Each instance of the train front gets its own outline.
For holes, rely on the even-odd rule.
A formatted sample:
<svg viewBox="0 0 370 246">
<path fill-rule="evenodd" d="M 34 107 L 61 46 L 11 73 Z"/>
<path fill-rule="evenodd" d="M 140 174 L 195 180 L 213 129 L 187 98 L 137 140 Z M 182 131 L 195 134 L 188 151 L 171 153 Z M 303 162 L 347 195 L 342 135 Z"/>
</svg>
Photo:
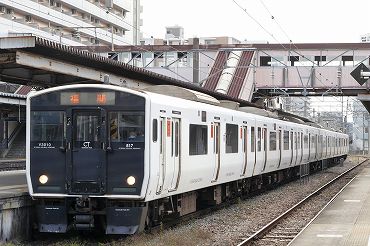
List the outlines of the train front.
<svg viewBox="0 0 370 246">
<path fill-rule="evenodd" d="M 145 114 L 147 100 L 142 93 L 113 86 L 95 85 L 79 85 L 58 87 L 34 93 L 27 99 L 27 180 L 30 194 L 37 202 L 37 217 L 40 232 L 50 232 L 63 233 L 70 229 L 85 230 L 90 230 L 95 228 L 104 229 L 107 234 L 132 234 L 142 229 L 142 222 L 146 215 L 147 209 L 144 199 L 148 177 L 147 152 L 148 126 Z"/>
</svg>

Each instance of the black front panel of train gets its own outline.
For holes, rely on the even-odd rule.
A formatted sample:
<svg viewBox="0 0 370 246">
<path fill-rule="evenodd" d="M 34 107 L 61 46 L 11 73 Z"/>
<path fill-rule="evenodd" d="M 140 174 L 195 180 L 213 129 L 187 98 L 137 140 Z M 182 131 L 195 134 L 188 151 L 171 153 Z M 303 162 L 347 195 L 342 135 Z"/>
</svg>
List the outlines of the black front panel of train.
<svg viewBox="0 0 370 246">
<path fill-rule="evenodd" d="M 59 92 L 54 92 L 31 98 L 31 151 L 30 157 L 31 175 L 34 193 L 61 193 L 95 195 L 113 194 L 118 195 L 140 195 L 144 174 L 145 98 L 127 93 L 116 92 L 114 97 L 108 105 L 93 105 L 91 97 L 97 89 L 66 90 L 63 98 Z M 77 102 L 76 105 L 63 105 L 60 100 L 68 100 L 71 94 L 71 102 Z M 83 96 L 88 99 L 88 105 L 84 105 Z M 72 95 L 81 93 L 81 98 L 72 97 Z"/>
</svg>

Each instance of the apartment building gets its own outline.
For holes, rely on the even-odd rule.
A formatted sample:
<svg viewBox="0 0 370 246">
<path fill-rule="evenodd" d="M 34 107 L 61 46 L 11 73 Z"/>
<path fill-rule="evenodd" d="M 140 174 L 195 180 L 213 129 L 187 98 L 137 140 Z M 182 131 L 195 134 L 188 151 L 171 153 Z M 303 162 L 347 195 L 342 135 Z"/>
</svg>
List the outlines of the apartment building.
<svg viewBox="0 0 370 246">
<path fill-rule="evenodd" d="M 142 7 L 139 0 L 0 0 L 0 36 L 36 35 L 54 41 L 69 45 L 79 46 L 104 45 L 108 46 L 115 45 L 136 45 L 141 38 L 140 28 L 143 24 L 140 15 L 142 11 Z"/>
</svg>

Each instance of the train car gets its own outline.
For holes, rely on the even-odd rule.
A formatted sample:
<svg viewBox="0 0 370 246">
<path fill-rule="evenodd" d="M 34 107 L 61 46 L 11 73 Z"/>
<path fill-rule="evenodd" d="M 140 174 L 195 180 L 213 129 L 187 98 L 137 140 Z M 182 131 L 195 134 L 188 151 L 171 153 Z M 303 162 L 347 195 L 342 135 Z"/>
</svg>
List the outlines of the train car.
<svg viewBox="0 0 370 246">
<path fill-rule="evenodd" d="M 193 212 L 204 207 L 217 205 L 228 199 L 249 194 L 263 187 L 274 185 L 299 175 L 303 166 L 307 165 L 313 170 L 343 160 L 348 152 L 348 135 L 284 118 L 262 113 L 253 108 L 228 106 L 207 95 L 178 87 L 158 86 L 139 91 L 110 85 L 70 85 L 48 89 L 33 93 L 27 99 L 27 181 L 30 195 L 37 201 L 38 228 L 40 232 L 64 233 L 70 229 L 83 230 L 102 229 L 108 234 L 132 234 L 158 224 L 166 218 L 176 218 Z"/>
</svg>

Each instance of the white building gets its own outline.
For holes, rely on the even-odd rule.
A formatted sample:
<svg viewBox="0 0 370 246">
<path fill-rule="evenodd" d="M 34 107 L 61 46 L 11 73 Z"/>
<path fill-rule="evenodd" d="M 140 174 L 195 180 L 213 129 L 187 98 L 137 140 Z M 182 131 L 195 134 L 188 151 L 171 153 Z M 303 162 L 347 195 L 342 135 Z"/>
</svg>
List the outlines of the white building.
<svg viewBox="0 0 370 246">
<path fill-rule="evenodd" d="M 0 36 L 34 35 L 65 44 L 81 46 L 86 45 L 105 45 L 109 46 L 113 43 L 115 45 L 130 45 L 137 44 L 141 37 L 140 28 L 142 21 L 139 14 L 143 11 L 139 0 L 0 0 Z"/>
<path fill-rule="evenodd" d="M 361 42 L 370 42 L 370 33 L 366 33 L 368 34 L 361 35 Z"/>
</svg>

